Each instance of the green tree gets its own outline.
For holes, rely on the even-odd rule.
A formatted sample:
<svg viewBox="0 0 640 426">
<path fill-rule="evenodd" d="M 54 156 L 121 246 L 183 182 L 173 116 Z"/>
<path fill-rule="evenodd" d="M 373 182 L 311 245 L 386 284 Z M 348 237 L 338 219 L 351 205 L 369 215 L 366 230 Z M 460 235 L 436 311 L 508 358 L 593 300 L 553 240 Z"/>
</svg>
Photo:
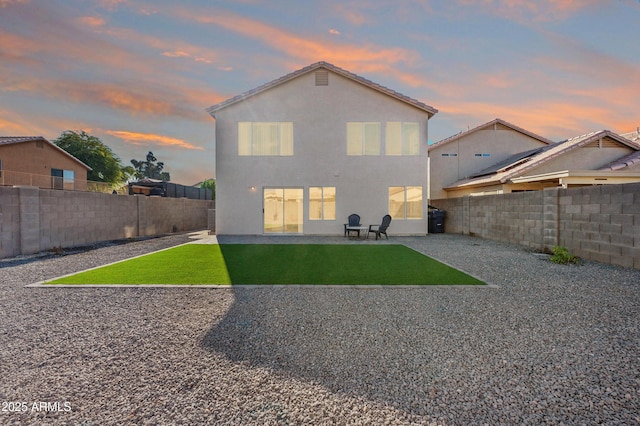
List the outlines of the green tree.
<svg viewBox="0 0 640 426">
<path fill-rule="evenodd" d="M 207 179 L 204 181 L 200 183 L 200 188 L 210 189 L 212 192 L 212 199 L 215 199 L 216 181 L 215 179 L 211 178 L 212 179 Z"/>
<path fill-rule="evenodd" d="M 163 171 L 164 166 L 164 162 L 158 162 L 157 159 L 151 151 L 149 151 L 145 160 L 138 161 L 132 158 L 131 162 L 135 170 L 134 175 L 139 179 L 147 178 L 156 179 L 164 181 L 170 181 L 170 174 Z"/>
<path fill-rule="evenodd" d="M 87 179 L 91 181 L 95 181 L 113 183 L 122 183 L 127 181 L 134 171 L 132 167 L 128 166 L 123 166 L 119 157 L 106 145 L 97 137 L 89 135 L 84 130 L 76 131 L 66 130 L 53 142 L 59 147 L 72 155 L 93 169 L 88 172 Z"/>
</svg>

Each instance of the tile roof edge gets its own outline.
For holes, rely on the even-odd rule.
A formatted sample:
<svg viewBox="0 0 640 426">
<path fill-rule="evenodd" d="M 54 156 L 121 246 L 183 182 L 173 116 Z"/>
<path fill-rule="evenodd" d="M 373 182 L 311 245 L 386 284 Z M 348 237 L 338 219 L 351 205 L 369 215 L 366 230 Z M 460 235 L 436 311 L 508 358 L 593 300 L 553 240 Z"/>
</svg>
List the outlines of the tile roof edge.
<svg viewBox="0 0 640 426">
<path fill-rule="evenodd" d="M 488 122 L 484 123 L 466 131 L 462 131 L 458 133 L 431 144 L 429 149 L 443 146 L 460 138 L 495 124 L 501 124 L 518 132 L 526 135 L 549 145 L 554 144 L 554 142 L 537 134 L 515 125 L 500 118 L 496 118 Z"/>
<path fill-rule="evenodd" d="M 438 110 L 422 102 L 360 76 L 345 69 L 336 66 L 325 61 L 319 61 L 280 77 L 255 88 L 242 93 L 219 103 L 213 105 L 205 109 L 209 114 L 213 116 L 215 112 L 270 89 L 300 76 L 308 73 L 320 68 L 324 68 L 364 85 L 372 89 L 411 105 L 428 113 L 430 117 L 436 114 Z"/>
</svg>

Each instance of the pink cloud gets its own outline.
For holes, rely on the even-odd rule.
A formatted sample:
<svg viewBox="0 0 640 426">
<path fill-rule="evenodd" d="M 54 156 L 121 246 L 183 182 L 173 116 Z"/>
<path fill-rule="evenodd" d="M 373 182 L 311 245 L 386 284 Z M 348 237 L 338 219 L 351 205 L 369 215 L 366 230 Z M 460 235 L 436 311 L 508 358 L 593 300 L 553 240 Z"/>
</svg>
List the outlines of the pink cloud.
<svg viewBox="0 0 640 426">
<path fill-rule="evenodd" d="M 637 119 L 633 114 L 619 115 L 616 110 L 610 108 L 606 105 L 577 102 L 566 102 L 542 101 L 538 100 L 513 104 L 498 104 L 483 102 L 466 102 L 444 103 L 437 104 L 441 113 L 454 116 L 456 121 L 472 127 L 498 117 L 553 140 L 560 140 L 597 130 L 607 129 L 617 132 L 622 132 L 635 128 Z"/>
<path fill-rule="evenodd" d="M 77 21 L 84 25 L 86 25 L 92 27 L 101 27 L 105 25 L 105 19 L 101 17 L 93 16 L 85 16 L 77 18 Z"/>
<path fill-rule="evenodd" d="M 0 0 L 0 8 L 4 8 L 10 5 L 15 4 L 23 3 L 27 3 L 31 0 Z"/>
<path fill-rule="evenodd" d="M 523 23 L 546 21 L 552 21 L 563 20 L 582 9 L 589 8 L 602 2 L 599 0 L 541 0 L 537 1 L 525 0 L 457 0 L 458 6 L 476 6 L 492 14 Z"/>
<path fill-rule="evenodd" d="M 247 18 L 230 12 L 200 13 L 183 9 L 179 9 L 172 12 L 183 19 L 200 23 L 216 25 L 250 38 L 255 39 L 294 58 L 296 66 L 305 65 L 321 60 L 326 60 L 355 72 L 380 72 L 391 74 L 398 64 L 412 64 L 419 58 L 415 51 L 399 47 L 385 47 L 374 45 L 357 45 L 341 44 L 325 40 L 318 40 L 302 37 L 282 29 L 257 20 Z"/>
</svg>

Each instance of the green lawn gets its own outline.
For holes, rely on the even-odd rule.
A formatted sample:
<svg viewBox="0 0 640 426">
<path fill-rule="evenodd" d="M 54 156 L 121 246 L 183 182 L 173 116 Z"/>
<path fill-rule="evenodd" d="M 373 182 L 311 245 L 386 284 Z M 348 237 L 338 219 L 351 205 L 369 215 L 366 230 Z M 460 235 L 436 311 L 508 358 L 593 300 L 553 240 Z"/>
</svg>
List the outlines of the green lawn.
<svg viewBox="0 0 640 426">
<path fill-rule="evenodd" d="M 188 244 L 51 281 L 48 284 L 283 284 L 327 284 L 350 285 L 358 284 L 371 285 L 389 284 L 394 285 L 435 285 L 439 284 L 456 285 L 464 284 L 481 285 L 486 283 L 401 245 L 378 245 L 262 244 L 224 244 L 218 245 Z"/>
</svg>

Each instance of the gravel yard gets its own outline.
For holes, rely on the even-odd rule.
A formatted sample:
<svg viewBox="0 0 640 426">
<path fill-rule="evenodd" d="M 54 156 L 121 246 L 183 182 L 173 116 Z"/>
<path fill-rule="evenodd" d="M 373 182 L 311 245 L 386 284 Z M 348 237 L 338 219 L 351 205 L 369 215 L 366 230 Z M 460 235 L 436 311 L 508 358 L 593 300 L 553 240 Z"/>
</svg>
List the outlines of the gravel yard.
<svg viewBox="0 0 640 426">
<path fill-rule="evenodd" d="M 441 234 L 412 238 L 391 238 L 497 286 L 492 288 L 398 288 L 238 287 L 227 289 L 170 288 L 25 288 L 32 283 L 186 242 L 190 236 L 183 234 L 91 249 L 71 254 L 0 260 L 0 404 L 0 424 L 335 424 L 432 424 L 436 425 L 499 424 L 640 424 L 640 271 L 590 262 L 577 266 L 558 265 L 519 247 L 465 236 Z M 254 238 L 257 242 L 343 242 L 343 238 Z"/>
</svg>

